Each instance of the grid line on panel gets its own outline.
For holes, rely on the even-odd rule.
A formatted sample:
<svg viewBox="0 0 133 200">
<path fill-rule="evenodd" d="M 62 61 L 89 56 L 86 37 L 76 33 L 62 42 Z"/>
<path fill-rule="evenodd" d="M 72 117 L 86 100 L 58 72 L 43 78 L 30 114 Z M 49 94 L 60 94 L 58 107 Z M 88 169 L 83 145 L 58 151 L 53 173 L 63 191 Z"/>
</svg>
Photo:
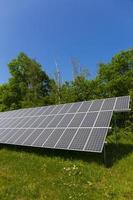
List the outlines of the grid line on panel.
<svg viewBox="0 0 133 200">
<path fill-rule="evenodd" d="M 74 135 L 72 139 L 67 148 L 68 150 L 73 141 L 76 135 L 77 134 L 80 127 L 83 122 L 83 121 L 85 118 L 87 114 L 87 112 L 80 124 L 78 128 L 77 129 L 77 130 Z M 91 106 L 93 103 L 93 101 L 92 101 L 88 109 L 88 112 L 90 110 Z"/>
<path fill-rule="evenodd" d="M 18 119 L 21 118 L 19 119 L 23 118 L 27 118 L 31 117 L 29 118 L 37 117 L 46 116 L 46 117 L 50 116 L 54 116 L 57 115 L 57 114 L 50 114 L 46 115 L 38 115 L 30 116 L 16 117 L 12 118 L 14 119 Z M 69 113 L 67 112 L 65 113 L 57 113 L 59 114 L 58 115 L 71 114 L 75 114 L 73 111 L 73 113 Z M 87 113 L 85 112 L 79 112 L 78 110 L 78 113 L 76 112 L 77 115 L 78 114 Z M 89 111 L 89 113 L 94 113 L 99 111 Z M 101 112 L 109 111 L 113 111 L 111 110 L 102 110 Z M 11 118 L 1 118 L 2 120 L 7 119 L 13 119 Z M 88 113 L 88 111 L 86 112 Z M 65 104 L 64 103 L 64 105 L 65 105 Z"/>
<path fill-rule="evenodd" d="M 54 119 L 56 116 L 56 114 L 50 122 L 49 120 L 49 122 L 44 129 L 45 130 L 48 126 Z M 29 136 L 26 140 L 25 138 L 25 141 L 21 144 L 25 143 L 28 138 L 33 134 L 34 134 L 34 132 L 36 131 L 33 131 Z M 50 113 L 54 111 L 56 109 L 57 105 L 53 108 L 55 109 L 52 109 Z M 64 109 L 62 108 L 66 105 L 64 104 L 61 109 Z M 56 113 L 58 114 L 58 113 L 60 110 Z M 34 129 L 36 130 L 38 128 Z M 43 133 L 43 132 L 44 131 L 40 132 Z M 46 118 L 47 120 L 47 117 Z M 34 140 L 34 142 L 35 142 L 35 141 Z"/>
<path fill-rule="evenodd" d="M 99 111 L 97 115 L 94 123 L 89 135 L 83 148 L 83 152 L 84 151 L 89 140 L 91 136 L 93 129 L 94 126 L 95 128 L 95 125 L 101 110 L 105 100 L 105 98 L 102 103 Z"/>
<path fill-rule="evenodd" d="M 55 148 L 57 144 L 65 132 L 66 130 L 69 126 L 76 115 L 80 109 L 83 104 L 83 101 L 77 110 L 72 118 L 68 124 L 65 128 L 63 132 L 59 138 L 54 146 L 54 148 Z"/>
<path fill-rule="evenodd" d="M 113 108 L 113 112 L 114 110 L 116 105 L 117 99 L 117 97 L 116 97 Z"/>
<path fill-rule="evenodd" d="M 42 143 L 42 147 L 45 143 L 46 141 L 47 143 L 47 141 L 50 137 L 54 131 L 54 129 L 49 136 L 43 144 Z M 69 111 L 73 105 L 73 103 L 68 110 Z M 60 122 L 59 122 L 56 127 L 57 127 Z M 64 114 L 64 115 L 65 116 L 67 113 Z M 64 105 L 65 105 L 65 104 L 64 103 Z M 62 109 L 63 109 L 63 108 L 62 107 Z M 62 120 L 63 120 L 63 119 L 62 118 Z M 64 131 L 63 130 L 63 132 L 64 132 Z"/>
<path fill-rule="evenodd" d="M 66 127 L 67 128 L 74 129 L 81 128 L 79 129 L 90 128 L 100 128 L 98 129 L 102 128 L 106 128 L 110 129 L 112 128 L 107 126 L 105 127 L 100 126 L 102 127 L 91 127 L 93 126 L 88 127 L 84 126 L 86 127 L 81 127 L 77 126 L 79 127 Z M 23 128 L 0 128 L 0 130 L 6 129 L 4 130 L 11 129 L 15 129 L 13 130 L 18 129 L 43 129 L 45 128 L 32 128 L 34 127 L 27 128 L 21 127 Z M 45 129 L 64 129 L 65 127 L 56 127 L 54 128 L 48 127 Z"/>
</svg>

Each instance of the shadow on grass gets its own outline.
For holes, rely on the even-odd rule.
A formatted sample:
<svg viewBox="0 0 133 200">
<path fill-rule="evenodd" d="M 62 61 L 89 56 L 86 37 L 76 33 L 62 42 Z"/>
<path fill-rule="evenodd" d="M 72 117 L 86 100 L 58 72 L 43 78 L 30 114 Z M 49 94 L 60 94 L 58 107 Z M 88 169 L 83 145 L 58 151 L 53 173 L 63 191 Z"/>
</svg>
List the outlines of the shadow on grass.
<svg viewBox="0 0 133 200">
<path fill-rule="evenodd" d="M 94 162 L 100 165 L 104 165 L 104 157 L 103 153 L 93 153 L 83 152 L 64 150 L 48 149 L 42 148 L 28 147 L 22 146 L 8 145 L 4 144 L 0 144 L 0 149 L 6 149 L 12 151 L 22 152 L 33 153 L 43 157 L 44 155 L 52 158 L 53 157 L 59 157 L 65 160 L 81 160 L 88 163 Z M 125 144 L 119 144 L 117 145 L 113 143 L 111 143 L 106 146 L 106 164 L 105 164 L 108 168 L 112 167 L 114 163 L 122 159 L 127 156 L 131 153 L 133 152 L 133 145 Z"/>
</svg>

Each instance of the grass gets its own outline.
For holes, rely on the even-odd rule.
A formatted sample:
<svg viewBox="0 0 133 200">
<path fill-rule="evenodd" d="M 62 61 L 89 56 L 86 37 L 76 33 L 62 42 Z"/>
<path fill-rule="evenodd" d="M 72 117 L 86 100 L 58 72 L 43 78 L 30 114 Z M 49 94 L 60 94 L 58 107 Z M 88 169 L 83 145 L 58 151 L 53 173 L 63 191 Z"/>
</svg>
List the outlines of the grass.
<svg viewBox="0 0 133 200">
<path fill-rule="evenodd" d="M 107 147 L 107 151 L 108 167 L 105 167 L 103 163 L 103 154 L 91 154 L 78 152 L 51 150 L 18 147 L 1 145 L 0 148 L 0 200 L 100 200 L 133 200 L 133 134 L 129 132 L 120 131 L 118 135 L 119 139 L 119 145 L 114 145 L 114 136 L 109 136 L 108 139 L 109 143 Z"/>
</svg>

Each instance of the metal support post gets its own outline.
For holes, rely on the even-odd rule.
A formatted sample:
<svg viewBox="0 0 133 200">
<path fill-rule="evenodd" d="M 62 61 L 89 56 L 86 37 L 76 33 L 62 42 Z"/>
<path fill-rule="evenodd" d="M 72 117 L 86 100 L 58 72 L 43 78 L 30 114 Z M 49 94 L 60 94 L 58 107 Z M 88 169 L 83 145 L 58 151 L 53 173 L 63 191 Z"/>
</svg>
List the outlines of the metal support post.
<svg viewBox="0 0 133 200">
<path fill-rule="evenodd" d="M 106 152 L 106 147 L 107 143 L 105 140 L 103 151 L 104 155 L 104 163 L 106 167 L 107 165 Z"/>
<path fill-rule="evenodd" d="M 116 121 L 116 115 L 114 115 L 114 124 L 115 122 L 114 126 L 115 138 L 115 143 L 118 144 L 118 138 L 117 134 Z"/>
</svg>

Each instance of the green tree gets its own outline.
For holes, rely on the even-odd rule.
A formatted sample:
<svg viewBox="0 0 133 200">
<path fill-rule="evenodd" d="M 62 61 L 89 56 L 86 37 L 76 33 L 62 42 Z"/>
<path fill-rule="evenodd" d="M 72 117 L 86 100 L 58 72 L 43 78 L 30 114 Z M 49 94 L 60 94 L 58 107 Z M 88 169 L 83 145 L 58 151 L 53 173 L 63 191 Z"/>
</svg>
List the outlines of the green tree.
<svg viewBox="0 0 133 200">
<path fill-rule="evenodd" d="M 29 107 L 43 105 L 44 98 L 48 95 L 49 95 L 50 90 L 49 92 L 50 87 L 49 84 L 50 80 L 47 74 L 42 70 L 42 66 L 35 60 L 28 57 L 25 53 L 21 52 L 16 58 L 10 61 L 8 65 L 11 76 L 9 83 L 12 92 L 15 93 L 16 99 L 17 97 L 19 101 L 18 106 L 25 107 Z"/>
<path fill-rule="evenodd" d="M 100 86 L 99 93 L 100 91 L 103 95 L 103 97 L 121 96 L 128 95 L 129 95 L 129 92 L 133 90 L 133 50 L 129 50 L 127 51 L 123 51 L 115 55 L 112 59 L 108 64 L 103 64 L 103 63 L 99 65 L 99 71 L 97 77 L 98 81 L 99 79 Z"/>
</svg>

